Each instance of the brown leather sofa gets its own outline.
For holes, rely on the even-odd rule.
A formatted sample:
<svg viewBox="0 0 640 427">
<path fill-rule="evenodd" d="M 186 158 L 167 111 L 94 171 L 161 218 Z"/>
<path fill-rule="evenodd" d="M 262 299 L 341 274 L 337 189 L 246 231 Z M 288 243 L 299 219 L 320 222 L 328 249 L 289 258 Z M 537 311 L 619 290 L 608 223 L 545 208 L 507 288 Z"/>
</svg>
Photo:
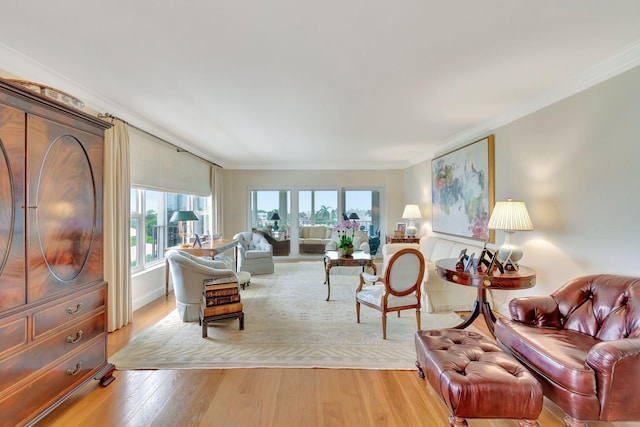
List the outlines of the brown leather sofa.
<svg viewBox="0 0 640 427">
<path fill-rule="evenodd" d="M 640 325 L 640 278 L 604 274 L 581 277 L 570 281 L 549 296 L 540 296 L 517 298 L 510 302 L 509 307 L 512 319 L 498 319 L 495 330 L 495 336 L 500 346 L 512 354 L 542 383 L 544 394 L 566 412 L 565 423 L 569 426 L 584 426 L 586 420 L 614 421 L 640 420 Z"/>
</svg>

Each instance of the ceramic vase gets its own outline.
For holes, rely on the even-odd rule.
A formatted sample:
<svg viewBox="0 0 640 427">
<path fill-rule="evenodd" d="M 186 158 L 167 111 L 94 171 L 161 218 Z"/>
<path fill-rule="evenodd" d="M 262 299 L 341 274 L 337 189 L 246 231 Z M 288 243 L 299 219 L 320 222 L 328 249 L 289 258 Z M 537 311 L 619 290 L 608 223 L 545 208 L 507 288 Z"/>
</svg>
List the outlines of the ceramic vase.
<svg viewBox="0 0 640 427">
<path fill-rule="evenodd" d="M 339 252 L 341 257 L 347 257 L 353 254 L 354 251 L 354 247 L 353 246 L 350 246 L 346 247 L 342 247 L 338 248 Z"/>
</svg>

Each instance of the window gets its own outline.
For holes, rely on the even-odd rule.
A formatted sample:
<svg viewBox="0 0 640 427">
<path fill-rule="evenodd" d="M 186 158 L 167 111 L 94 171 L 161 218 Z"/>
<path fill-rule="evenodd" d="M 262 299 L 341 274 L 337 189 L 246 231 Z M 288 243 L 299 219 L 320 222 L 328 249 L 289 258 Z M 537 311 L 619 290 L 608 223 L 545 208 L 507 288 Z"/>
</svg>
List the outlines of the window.
<svg viewBox="0 0 640 427">
<path fill-rule="evenodd" d="M 252 228 L 263 229 L 272 229 L 276 222 L 270 218 L 273 213 L 277 212 L 280 218 L 278 225 L 280 229 L 284 229 L 290 222 L 289 205 L 290 207 L 290 191 L 266 190 L 261 191 L 250 191 L 250 219 Z"/>
<path fill-rule="evenodd" d="M 380 192 L 376 190 L 345 190 L 343 194 L 345 199 L 344 205 L 345 207 L 345 214 L 349 216 L 355 213 L 358 218 L 356 220 L 360 226 L 361 230 L 366 231 L 370 236 L 374 236 L 380 228 Z"/>
<path fill-rule="evenodd" d="M 299 252 L 299 237 L 306 237 L 298 235 L 304 226 L 327 226 L 332 227 L 343 220 L 343 216 L 348 216 L 354 213 L 358 215 L 357 221 L 361 230 L 366 232 L 371 237 L 378 235 L 380 227 L 380 207 L 381 189 L 297 190 L 279 190 L 249 190 L 249 225 L 253 228 L 275 231 L 276 222 L 270 218 L 273 213 L 277 211 L 281 219 L 278 222 L 278 235 L 271 233 L 278 239 L 291 239 L 291 254 L 296 256 Z"/>
<path fill-rule="evenodd" d="M 133 271 L 157 264 L 164 259 L 164 253 L 167 248 L 178 245 L 181 241 L 178 230 L 178 225 L 169 223 L 169 220 L 175 210 L 193 210 L 199 218 L 197 222 L 188 223 L 190 236 L 196 233 L 200 235 L 209 234 L 209 227 L 211 216 L 211 198 L 195 195 L 171 193 L 139 188 L 132 188 L 130 192 L 131 211 L 130 216 L 130 234 L 131 266 Z"/>
<path fill-rule="evenodd" d="M 327 191 L 312 190 L 308 191 L 299 191 L 299 204 L 298 208 L 300 225 L 335 225 L 338 221 L 338 192 L 334 190 Z"/>
</svg>

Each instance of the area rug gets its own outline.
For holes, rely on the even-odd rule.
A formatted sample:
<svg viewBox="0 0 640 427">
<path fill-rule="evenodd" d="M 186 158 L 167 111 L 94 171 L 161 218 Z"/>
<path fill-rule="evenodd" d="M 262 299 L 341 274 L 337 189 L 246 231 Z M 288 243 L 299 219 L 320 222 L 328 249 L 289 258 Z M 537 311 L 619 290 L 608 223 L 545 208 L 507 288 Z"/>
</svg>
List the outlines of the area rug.
<svg viewBox="0 0 640 427">
<path fill-rule="evenodd" d="M 208 338 L 202 338 L 199 323 L 183 323 L 175 311 L 111 357 L 108 361 L 121 370 L 140 369 L 165 369 L 250 368 L 266 367 L 277 368 L 336 368 L 410 370 L 415 369 L 415 351 L 414 336 L 416 329 L 415 311 L 404 311 L 399 319 L 395 313 L 387 316 L 387 340 L 382 340 L 381 315 L 377 310 L 362 306 L 360 325 L 356 321 L 354 294 L 359 277 L 352 275 L 331 275 L 331 300 L 326 302 L 327 290 L 324 280 L 323 262 L 276 263 L 274 274 L 253 276 L 249 287 L 241 291 L 245 317 L 245 330 L 239 331 L 237 319 L 213 323 L 208 328 Z M 422 329 L 449 327 L 459 323 L 461 319 L 454 313 L 428 314 L 422 313 Z"/>
</svg>

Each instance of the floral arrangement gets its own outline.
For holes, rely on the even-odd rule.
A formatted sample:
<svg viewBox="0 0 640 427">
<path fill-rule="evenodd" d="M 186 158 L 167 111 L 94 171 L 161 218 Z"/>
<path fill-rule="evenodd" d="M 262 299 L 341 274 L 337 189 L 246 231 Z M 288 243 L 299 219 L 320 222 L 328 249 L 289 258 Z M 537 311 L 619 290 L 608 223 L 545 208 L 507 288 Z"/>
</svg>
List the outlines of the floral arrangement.
<svg viewBox="0 0 640 427">
<path fill-rule="evenodd" d="M 355 234 L 355 230 L 359 230 L 359 226 L 356 221 L 344 220 L 343 222 L 338 224 L 334 227 L 337 231 L 339 239 L 338 248 L 342 248 L 345 249 L 353 246 L 353 238 Z"/>
</svg>

